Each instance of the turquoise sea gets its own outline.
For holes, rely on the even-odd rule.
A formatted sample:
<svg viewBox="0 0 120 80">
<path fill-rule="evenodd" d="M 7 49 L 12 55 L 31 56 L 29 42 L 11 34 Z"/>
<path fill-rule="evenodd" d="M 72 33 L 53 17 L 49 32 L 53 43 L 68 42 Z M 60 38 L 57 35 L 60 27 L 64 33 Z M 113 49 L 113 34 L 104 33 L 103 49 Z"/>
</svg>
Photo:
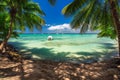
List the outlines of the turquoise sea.
<svg viewBox="0 0 120 80">
<path fill-rule="evenodd" d="M 87 62 L 98 61 L 111 58 L 112 57 L 116 55 L 117 51 L 117 42 L 108 38 L 97 38 L 97 34 L 20 34 L 20 38 L 19 36 L 18 39 L 13 39 L 13 38 L 9 40 L 10 44 L 12 44 L 17 48 L 19 49 L 22 54 L 23 52 L 25 56 L 31 57 L 39 59 L 44 59 L 58 61 L 68 61 L 77 63 L 80 62 Z M 53 36 L 54 40 L 50 41 L 47 40 L 48 35 Z"/>
</svg>

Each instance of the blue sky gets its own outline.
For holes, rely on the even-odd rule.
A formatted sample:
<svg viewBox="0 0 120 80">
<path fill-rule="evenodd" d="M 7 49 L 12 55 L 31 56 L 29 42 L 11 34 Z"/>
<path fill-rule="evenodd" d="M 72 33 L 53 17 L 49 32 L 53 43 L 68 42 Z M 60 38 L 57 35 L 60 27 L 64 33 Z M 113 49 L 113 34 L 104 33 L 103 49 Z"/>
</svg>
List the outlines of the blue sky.
<svg viewBox="0 0 120 80">
<path fill-rule="evenodd" d="M 49 0 L 33 0 L 38 3 L 39 3 L 40 6 L 43 11 L 45 12 L 46 16 L 43 18 L 45 19 L 47 24 L 59 24 L 66 23 L 70 22 L 70 19 L 69 18 L 65 18 L 61 12 L 61 11 L 65 5 L 66 5 L 72 1 L 73 0 L 57 0 L 56 5 L 55 6 L 51 6 L 48 1 Z"/>
<path fill-rule="evenodd" d="M 61 12 L 64 6 L 73 1 L 74 0 L 57 0 L 56 5 L 55 6 L 51 6 L 49 2 L 47 1 L 49 0 L 34 0 L 34 2 L 36 2 L 40 5 L 41 9 L 45 12 L 46 16 L 43 17 L 46 22 L 46 26 L 43 26 L 42 28 L 42 32 L 45 33 L 52 32 L 56 32 L 56 30 L 54 29 L 52 30 L 51 28 L 50 30 L 47 28 L 52 27 L 54 28 L 54 25 L 56 27 L 57 25 L 60 29 L 60 26 L 64 27 L 60 30 L 65 32 L 65 30 L 69 31 L 71 29 L 67 30 L 67 28 L 69 25 L 68 26 L 69 22 L 70 24 L 71 18 L 66 18 Z M 39 33 L 39 31 L 35 30 L 34 29 L 34 33 Z M 30 32 L 28 30 L 25 32 Z"/>
</svg>

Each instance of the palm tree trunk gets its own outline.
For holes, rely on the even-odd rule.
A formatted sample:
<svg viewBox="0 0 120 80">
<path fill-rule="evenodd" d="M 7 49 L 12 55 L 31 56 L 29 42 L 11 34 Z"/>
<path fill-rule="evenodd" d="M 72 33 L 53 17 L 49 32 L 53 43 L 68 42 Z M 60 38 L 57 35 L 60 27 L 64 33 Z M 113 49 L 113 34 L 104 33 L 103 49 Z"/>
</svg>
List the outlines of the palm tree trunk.
<svg viewBox="0 0 120 80">
<path fill-rule="evenodd" d="M 12 32 L 12 27 L 13 21 L 12 17 L 10 23 L 10 28 L 9 28 L 7 36 L 6 36 L 0 45 L 0 52 L 2 52 L 4 47 L 5 47 L 8 41 L 11 36 Z"/>
<path fill-rule="evenodd" d="M 116 4 L 115 0 L 109 0 L 109 1 L 111 8 L 110 7 L 111 11 L 111 12 L 115 26 L 115 27 L 117 33 L 118 39 L 118 48 L 119 52 L 118 50 L 119 54 L 119 58 L 120 56 L 120 26 L 119 15 L 116 8 L 117 8 L 116 5 Z"/>
</svg>

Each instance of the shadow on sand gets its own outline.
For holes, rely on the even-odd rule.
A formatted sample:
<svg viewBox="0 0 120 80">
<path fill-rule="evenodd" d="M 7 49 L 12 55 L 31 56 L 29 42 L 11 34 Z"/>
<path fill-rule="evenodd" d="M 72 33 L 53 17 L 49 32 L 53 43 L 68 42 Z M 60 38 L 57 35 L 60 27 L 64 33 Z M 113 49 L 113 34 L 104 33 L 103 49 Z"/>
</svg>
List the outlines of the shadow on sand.
<svg viewBox="0 0 120 80">
<path fill-rule="evenodd" d="M 55 53 L 54 48 L 45 48 L 47 47 L 39 48 L 30 48 L 30 49 L 24 46 L 24 43 L 16 43 L 12 42 L 9 44 L 12 44 L 18 48 L 19 50 L 20 48 L 21 52 L 25 58 L 30 59 L 33 57 L 33 58 L 45 60 L 51 60 L 55 61 L 64 62 L 64 61 L 69 62 L 78 63 L 82 62 L 86 63 L 85 62 L 89 63 L 99 61 L 99 60 L 112 58 L 113 56 L 117 54 L 117 51 L 115 46 L 113 45 L 115 44 L 109 43 L 99 43 L 102 45 L 98 47 L 103 49 L 103 51 L 99 52 L 94 50 L 93 52 L 86 52 L 88 51 L 84 52 L 56 52 Z M 18 45 L 20 47 L 17 47 Z"/>
<path fill-rule="evenodd" d="M 105 58 L 109 56 L 109 59 L 111 56 L 109 55 L 113 55 L 112 53 L 108 53 L 107 49 L 112 49 L 116 48 L 111 46 L 113 46 L 111 43 L 108 47 L 108 44 L 101 44 L 103 45 L 99 47 L 102 47 L 107 48 L 102 52 L 98 52 L 96 51 L 91 53 L 87 52 L 82 52 L 72 53 L 77 55 L 80 57 L 68 57 L 68 55 L 72 54 L 69 52 L 63 52 L 55 53 L 53 50 L 53 48 L 37 48 L 27 49 L 29 48 L 22 46 L 25 44 L 21 43 L 11 43 L 15 45 L 15 46 L 19 45 L 18 49 L 24 49 L 24 51 L 22 51 L 22 54 L 28 58 L 30 59 L 24 59 L 24 74 L 25 80 L 115 80 L 114 75 L 118 75 L 119 73 L 118 71 L 117 73 L 117 68 L 114 72 L 109 66 L 106 66 L 110 64 L 104 64 L 106 63 L 100 64 L 102 63 L 97 63 L 87 64 L 93 62 L 94 62 L 100 58 Z M 4 76 L 5 77 L 13 77 L 18 75 L 18 77 L 20 73 L 17 72 L 19 71 L 14 71 L 14 69 L 12 69 L 18 66 L 16 66 L 3 69 L 5 68 L 0 68 L 0 70 Z M 43 60 L 37 60 L 35 59 L 31 60 L 31 54 L 32 54 Z M 81 62 L 85 62 L 89 61 L 85 64 L 81 63 L 82 64 L 76 64 L 76 62 L 78 63 L 79 61 Z M 8 75 L 9 71 L 13 73 L 13 74 Z M 70 62 L 74 62 L 72 63 L 67 63 L 67 61 Z M 20 78 L 19 78 L 15 80 L 20 80 Z M 90 61 L 90 60 L 94 60 L 95 61 Z M 1 78 L 1 73 L 0 76 Z M 4 75 L 7 74 L 6 76 Z M 0 79 L 1 80 L 2 78 Z"/>
</svg>

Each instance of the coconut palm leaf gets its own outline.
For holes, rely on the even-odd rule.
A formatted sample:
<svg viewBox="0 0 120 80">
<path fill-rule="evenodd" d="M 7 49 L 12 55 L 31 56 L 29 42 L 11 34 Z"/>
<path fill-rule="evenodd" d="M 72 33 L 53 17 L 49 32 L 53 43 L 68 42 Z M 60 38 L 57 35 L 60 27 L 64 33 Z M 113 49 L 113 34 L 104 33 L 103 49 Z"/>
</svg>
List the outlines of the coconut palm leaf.
<svg viewBox="0 0 120 80">
<path fill-rule="evenodd" d="M 105 2 L 98 0 L 74 0 L 74 1 L 63 8 L 62 13 L 66 16 L 72 16 L 73 14 L 73 18 L 71 22 L 71 27 L 74 29 L 80 29 L 80 32 L 83 33 L 87 31 L 88 29 L 93 30 L 101 29 L 98 27 L 102 27 L 106 29 L 103 30 L 107 29 L 107 26 L 112 27 L 114 26 L 114 22 L 113 22 L 111 14 L 110 9 L 109 10 L 110 5 L 108 5 L 108 0 L 103 1 Z M 113 31 L 115 30 L 110 30 Z"/>
<path fill-rule="evenodd" d="M 57 0 L 48 0 L 48 1 L 51 5 L 55 5 L 56 1 Z"/>
<path fill-rule="evenodd" d="M 88 30 L 88 29 L 93 30 L 98 30 L 101 32 L 98 35 L 98 37 L 109 37 L 113 39 L 119 38 L 118 39 L 119 57 L 120 55 L 120 0 L 74 0 L 74 1 L 63 8 L 62 13 L 66 16 L 71 16 L 72 14 L 73 18 L 71 22 L 71 27 L 75 29 L 81 29 L 81 31 L 82 33 Z"/>
<path fill-rule="evenodd" d="M 87 0 L 75 0 L 71 3 L 70 3 L 66 6 L 64 8 L 62 11 L 62 12 L 66 17 L 69 16 L 74 15 L 78 10 L 79 12 L 80 7 L 83 7 L 86 3 Z"/>
</svg>

